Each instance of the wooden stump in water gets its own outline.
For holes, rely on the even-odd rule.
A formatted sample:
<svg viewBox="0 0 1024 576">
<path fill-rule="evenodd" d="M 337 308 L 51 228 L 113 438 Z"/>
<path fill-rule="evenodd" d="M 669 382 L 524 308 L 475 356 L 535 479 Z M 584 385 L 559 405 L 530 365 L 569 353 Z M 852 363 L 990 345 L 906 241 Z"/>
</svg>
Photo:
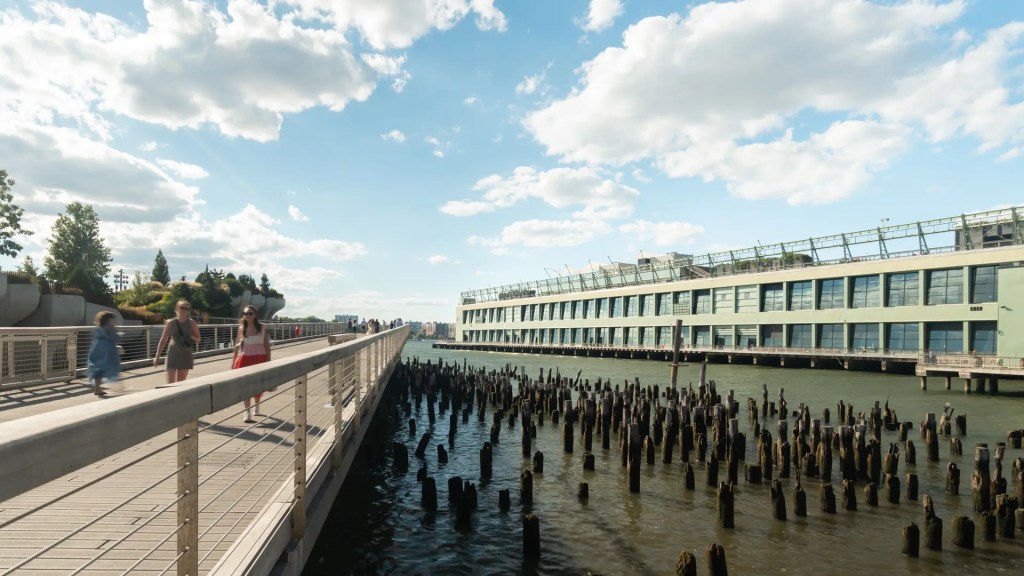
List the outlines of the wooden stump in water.
<svg viewBox="0 0 1024 576">
<path fill-rule="evenodd" d="M 785 499 L 782 484 L 778 479 L 771 482 L 770 492 L 772 505 L 772 515 L 774 519 L 781 521 L 787 521 L 787 514 L 785 504 Z"/>
<path fill-rule="evenodd" d="M 409 432 L 410 436 L 415 436 L 416 434 L 416 420 L 414 419 L 409 419 L 408 423 L 409 425 Z"/>
<path fill-rule="evenodd" d="M 888 474 L 885 478 L 885 486 L 886 498 L 889 503 L 896 504 L 900 504 L 900 493 L 901 489 L 900 485 L 900 481 L 897 475 Z"/>
<path fill-rule="evenodd" d="M 629 425 L 628 430 L 629 460 L 628 465 L 629 489 L 631 493 L 640 493 L 641 456 L 642 442 L 640 435 L 640 424 L 634 423 Z"/>
<path fill-rule="evenodd" d="M 819 493 L 819 503 L 821 511 L 830 514 L 836 514 L 836 499 L 833 488 L 831 484 L 822 484 Z M 854 510 L 855 508 L 855 499 L 854 501 Z"/>
<path fill-rule="evenodd" d="M 707 441 L 706 437 L 704 433 L 698 433 L 696 439 L 696 445 L 697 462 L 705 462 L 705 455 L 707 451 Z"/>
<path fill-rule="evenodd" d="M 544 465 L 544 455 L 542 451 L 537 451 L 533 457 L 533 473 L 538 474 L 543 473 Z"/>
<path fill-rule="evenodd" d="M 777 442 L 776 459 L 779 466 L 779 478 L 789 478 L 791 465 L 790 446 L 788 441 L 785 441 L 782 437 Z"/>
<path fill-rule="evenodd" d="M 492 447 L 489 442 L 485 442 L 479 453 L 480 470 L 481 478 L 484 479 L 490 479 L 492 475 Z"/>
<path fill-rule="evenodd" d="M 675 572 L 676 576 L 697 576 L 696 560 L 692 553 L 686 551 L 682 551 L 679 556 Z"/>
<path fill-rule="evenodd" d="M 432 435 L 428 432 L 424 433 L 419 442 L 417 448 L 415 452 L 415 457 L 419 459 L 425 459 L 425 451 L 429 443 Z"/>
<path fill-rule="evenodd" d="M 535 560 L 540 558 L 540 533 L 539 518 L 533 514 L 527 514 L 523 516 L 523 552 L 524 558 L 533 559 Z"/>
<path fill-rule="evenodd" d="M 439 444 L 437 447 L 438 461 L 439 464 L 448 464 L 448 454 L 446 450 L 443 445 Z"/>
<path fill-rule="evenodd" d="M 396 471 L 404 473 L 408 471 L 409 465 L 409 458 L 407 446 L 400 442 L 393 442 L 393 466 Z"/>
<path fill-rule="evenodd" d="M 902 528 L 902 548 L 901 553 L 908 556 L 915 558 L 919 556 L 920 529 L 914 522 Z"/>
<path fill-rule="evenodd" d="M 644 436 L 644 446 L 646 458 L 647 465 L 654 465 L 655 463 L 656 448 L 654 442 L 650 436 Z"/>
<path fill-rule="evenodd" d="M 595 471 L 595 460 L 594 455 L 589 452 L 584 455 L 583 464 L 583 469 L 589 471 Z"/>
<path fill-rule="evenodd" d="M 566 418 L 562 428 L 563 436 L 563 449 L 565 453 L 573 453 L 574 449 L 574 428 L 569 418 Z"/>
<path fill-rule="evenodd" d="M 558 410 L 552 410 L 551 415 L 551 421 L 553 425 L 558 425 L 559 423 L 559 414 Z"/>
<path fill-rule="evenodd" d="M 1014 449 L 1021 449 L 1022 445 L 1022 430 L 1010 430 L 1007 435 L 1008 444 Z"/>
<path fill-rule="evenodd" d="M 962 444 L 960 438 L 954 437 L 950 439 L 950 457 L 957 457 L 962 456 Z"/>
<path fill-rule="evenodd" d="M 718 491 L 718 513 L 719 525 L 724 528 L 734 528 L 734 485 L 731 483 L 722 482 Z"/>
<path fill-rule="evenodd" d="M 974 549 L 975 524 L 968 516 L 956 516 L 952 519 L 953 545 L 957 547 L 968 549 Z"/>
<path fill-rule="evenodd" d="M 960 469 L 955 463 L 951 462 L 947 466 L 947 471 L 945 492 L 952 495 L 959 495 L 960 475 Z"/>
<path fill-rule="evenodd" d="M 706 552 L 706 556 L 708 567 L 708 576 L 728 576 L 728 572 L 724 547 L 717 543 L 709 545 Z"/>
<path fill-rule="evenodd" d="M 533 478 L 532 473 L 528 470 L 522 470 L 520 477 L 520 495 L 521 505 L 525 506 L 532 505 L 533 501 Z"/>
<path fill-rule="evenodd" d="M 1018 508 L 1018 503 L 1015 497 L 1009 496 L 1004 494 L 996 497 L 997 532 L 1000 537 L 1011 539 L 1015 537 L 1015 529 L 1016 523 L 1015 514 Z"/>
<path fill-rule="evenodd" d="M 736 484 L 738 483 L 738 461 L 730 455 L 727 461 L 727 480 L 729 483 Z"/>
<path fill-rule="evenodd" d="M 457 503 L 461 501 L 463 493 L 463 479 L 458 476 L 448 478 L 448 498 L 450 503 Z"/>
<path fill-rule="evenodd" d="M 842 509 L 849 511 L 857 511 L 856 488 L 855 483 L 850 480 L 843 480 L 841 483 L 841 495 Z"/>
<path fill-rule="evenodd" d="M 923 498 L 923 506 L 925 518 L 924 534 L 925 546 L 928 550 L 938 551 L 942 551 L 942 523 L 941 519 L 935 516 L 934 507 L 932 499 L 929 495 L 925 494 Z"/>
<path fill-rule="evenodd" d="M 955 421 L 957 433 L 958 436 L 967 436 L 967 420 L 965 414 L 962 414 L 955 417 Z"/>
<path fill-rule="evenodd" d="M 910 501 L 916 501 L 918 498 L 918 477 L 916 473 L 907 473 L 906 477 L 907 485 L 907 499 Z"/>
<path fill-rule="evenodd" d="M 747 483 L 756 484 L 760 484 L 762 481 L 761 466 L 754 464 L 747 464 L 745 467 L 745 479 Z"/>
<path fill-rule="evenodd" d="M 421 505 L 424 510 L 431 512 L 437 511 L 437 499 L 435 478 L 431 477 L 425 477 L 421 486 Z"/>
<path fill-rule="evenodd" d="M 806 493 L 802 487 L 799 479 L 797 479 L 794 488 L 794 514 L 798 517 L 807 517 L 807 500 Z"/>
<path fill-rule="evenodd" d="M 510 493 L 510 489 L 499 489 L 499 509 L 503 511 L 507 511 L 511 508 Z"/>
<path fill-rule="evenodd" d="M 874 507 L 878 507 L 878 494 L 877 485 L 873 482 L 866 485 L 864 490 L 866 502 L 867 502 L 868 506 Z"/>
<path fill-rule="evenodd" d="M 422 482 L 428 475 L 426 464 L 425 462 L 417 471 L 417 481 Z"/>
<path fill-rule="evenodd" d="M 916 450 L 914 444 L 912 440 L 907 440 L 906 444 L 905 455 L 905 460 L 906 464 L 911 465 L 916 465 Z"/>
<path fill-rule="evenodd" d="M 581 482 L 578 486 L 578 498 L 582 500 L 587 500 L 589 497 L 589 484 L 586 482 Z"/>
<path fill-rule="evenodd" d="M 673 434 L 670 433 L 665 435 L 662 442 L 662 464 L 671 464 L 672 462 L 675 439 Z"/>
<path fill-rule="evenodd" d="M 532 453 L 532 432 L 530 426 L 523 426 L 521 440 L 522 456 L 525 458 L 529 458 Z"/>
<path fill-rule="evenodd" d="M 492 445 L 496 445 L 500 443 L 500 424 L 492 424 L 490 431 L 490 442 Z"/>
<path fill-rule="evenodd" d="M 717 456 L 713 452 L 706 464 L 706 484 L 711 487 L 718 486 L 718 468 L 719 468 Z"/>
<path fill-rule="evenodd" d="M 694 471 L 692 465 L 687 461 L 684 466 L 684 485 L 685 489 L 690 490 L 695 490 L 695 482 Z"/>
<path fill-rule="evenodd" d="M 991 510 L 991 479 L 989 473 L 989 451 L 986 444 L 980 444 L 976 447 L 975 458 L 975 470 L 971 477 L 972 499 L 975 512 L 979 513 Z"/>
</svg>

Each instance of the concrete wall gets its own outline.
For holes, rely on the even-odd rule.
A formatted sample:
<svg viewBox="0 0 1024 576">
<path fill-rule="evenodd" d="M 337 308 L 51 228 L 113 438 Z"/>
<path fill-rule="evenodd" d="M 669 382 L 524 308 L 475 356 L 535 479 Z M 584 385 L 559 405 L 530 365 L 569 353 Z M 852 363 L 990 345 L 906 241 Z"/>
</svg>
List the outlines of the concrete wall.
<svg viewBox="0 0 1024 576">
<path fill-rule="evenodd" d="M 0 327 L 8 327 L 16 325 L 35 311 L 39 304 L 41 295 L 39 286 L 32 284 L 13 284 L 6 282 L 6 276 L 0 275 L 4 280 L 5 288 L 0 294 Z"/>
<path fill-rule="evenodd" d="M 999 302 L 998 317 L 998 355 L 1002 357 L 1019 358 L 1024 359 L 1024 266 L 1004 267 L 999 270 L 998 287 L 998 298 Z"/>
<path fill-rule="evenodd" d="M 116 324 L 123 325 L 123 319 L 120 313 L 115 309 L 86 302 L 84 297 L 75 295 L 44 295 L 39 298 L 38 305 L 34 311 L 17 324 L 21 327 L 77 326 L 91 325 L 97 313 L 101 311 L 110 311 L 114 313 Z"/>
</svg>

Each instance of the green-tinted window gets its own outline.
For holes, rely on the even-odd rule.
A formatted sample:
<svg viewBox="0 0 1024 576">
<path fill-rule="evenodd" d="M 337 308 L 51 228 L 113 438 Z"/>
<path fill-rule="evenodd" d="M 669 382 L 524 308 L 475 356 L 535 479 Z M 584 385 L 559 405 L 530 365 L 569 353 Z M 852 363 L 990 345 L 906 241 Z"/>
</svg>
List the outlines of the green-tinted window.
<svg viewBox="0 0 1024 576">
<path fill-rule="evenodd" d="M 672 297 L 671 293 L 662 293 L 656 295 L 656 302 L 657 310 L 656 315 L 660 316 L 671 315 L 672 311 Z"/>
<path fill-rule="evenodd" d="M 936 323 L 928 323 L 926 329 L 926 347 L 930 352 L 943 353 L 960 353 L 964 351 L 963 326 L 962 322 L 940 322 Z"/>
<path fill-rule="evenodd" d="M 782 347 L 786 345 L 783 339 L 783 325 L 762 325 L 760 329 L 761 335 L 761 345 L 767 347 Z"/>
<path fill-rule="evenodd" d="M 996 322 L 992 321 L 971 322 L 971 350 L 980 354 L 997 354 L 997 329 Z"/>
<path fill-rule="evenodd" d="M 971 304 L 997 302 L 997 280 L 998 268 L 995 266 L 979 266 L 972 269 L 971 290 Z"/>
<path fill-rule="evenodd" d="M 741 286 L 736 288 L 736 312 L 756 312 L 760 309 L 758 303 L 759 289 L 758 285 L 750 285 L 746 286 Z"/>
<path fill-rule="evenodd" d="M 880 307 L 879 275 L 852 277 L 852 283 L 851 308 L 859 308 Z"/>
<path fill-rule="evenodd" d="M 894 323 L 887 325 L 886 347 L 892 351 L 917 351 L 919 348 L 919 327 L 918 323 Z"/>
<path fill-rule="evenodd" d="M 789 303 L 789 310 L 793 311 L 800 310 L 809 310 L 813 309 L 813 292 L 812 281 L 803 281 L 790 283 Z"/>
<path fill-rule="evenodd" d="M 954 268 L 956 269 L 934 270 L 928 271 L 927 305 L 958 304 L 963 303 L 963 268 Z"/>
<path fill-rule="evenodd" d="M 712 302 L 711 291 L 707 289 L 703 290 L 697 290 L 693 291 L 694 303 L 694 314 L 710 314 L 712 311 Z"/>
<path fill-rule="evenodd" d="M 844 341 L 843 324 L 820 324 L 818 327 L 818 347 L 825 349 L 838 349 L 845 348 Z"/>
<path fill-rule="evenodd" d="M 794 324 L 789 326 L 789 347 L 794 348 L 808 349 L 813 347 L 812 334 L 812 326 L 809 324 Z"/>
<path fill-rule="evenodd" d="M 734 299 L 735 290 L 732 286 L 725 288 L 718 288 L 714 289 L 714 313 L 731 313 L 735 312 Z"/>
<path fill-rule="evenodd" d="M 879 340 L 879 325 L 876 323 L 855 323 L 850 325 L 850 333 L 851 345 L 854 351 L 872 350 L 876 350 L 880 347 Z"/>
<path fill-rule="evenodd" d="M 762 300 L 761 311 L 765 312 L 776 311 L 784 311 L 784 292 L 782 283 L 776 283 L 774 284 L 767 284 L 762 286 Z"/>
<path fill-rule="evenodd" d="M 886 305 L 891 307 L 902 306 L 914 306 L 918 304 L 919 298 L 919 272 L 908 272 L 902 273 L 891 274 L 887 276 L 887 296 Z"/>
<path fill-rule="evenodd" d="M 844 278 L 836 278 L 834 279 L 828 279 L 819 281 L 818 305 L 818 309 L 840 309 L 844 308 Z"/>
<path fill-rule="evenodd" d="M 694 328 L 694 345 L 698 347 L 709 347 L 712 345 L 711 336 L 711 330 L 709 326 L 698 326 Z"/>
</svg>

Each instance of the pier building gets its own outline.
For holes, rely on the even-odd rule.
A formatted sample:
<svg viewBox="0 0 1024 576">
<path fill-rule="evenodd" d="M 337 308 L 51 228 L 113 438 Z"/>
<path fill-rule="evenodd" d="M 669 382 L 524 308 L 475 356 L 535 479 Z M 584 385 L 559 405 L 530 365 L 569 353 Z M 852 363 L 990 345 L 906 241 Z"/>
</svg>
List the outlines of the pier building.
<svg viewBox="0 0 1024 576">
<path fill-rule="evenodd" d="M 638 259 L 637 264 L 613 263 L 581 273 L 461 293 L 452 347 L 564 354 L 659 358 L 672 354 L 675 322 L 680 323 L 679 346 L 685 356 L 780 365 L 825 366 L 873 370 L 916 369 L 919 376 L 951 376 L 986 379 L 1024 376 L 1024 206 L 900 224 L 696 256 L 675 253 Z"/>
</svg>

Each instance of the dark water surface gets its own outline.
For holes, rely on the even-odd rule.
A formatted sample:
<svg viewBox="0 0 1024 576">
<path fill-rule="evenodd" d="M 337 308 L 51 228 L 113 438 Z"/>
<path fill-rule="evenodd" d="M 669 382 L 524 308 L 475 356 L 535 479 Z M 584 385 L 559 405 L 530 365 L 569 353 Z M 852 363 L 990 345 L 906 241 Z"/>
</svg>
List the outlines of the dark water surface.
<svg viewBox="0 0 1024 576">
<path fill-rule="evenodd" d="M 1024 574 L 1024 533 L 1017 532 L 1017 539 L 984 543 L 978 516 L 971 511 L 970 482 L 976 443 L 1005 441 L 1007 430 L 1024 427 L 1024 383 L 1001 382 L 1002 396 L 963 395 L 961 380 L 954 384 L 955 391 L 944 391 L 941 379 L 929 380 L 929 391 L 921 392 L 917 377 L 854 372 L 709 364 L 708 378 L 715 380 L 723 399 L 731 389 L 739 403 L 740 430 L 746 434 L 748 463 L 756 448 L 746 410 L 746 398 L 761 399 L 761 383 L 767 384 L 772 401 L 782 386 L 790 409 L 806 402 L 815 418 L 827 407 L 836 426 L 838 400 L 853 404 L 855 412 L 867 411 L 875 400 L 888 401 L 901 420 L 916 423 L 910 436 L 917 448 L 917 466 L 908 466 L 900 456 L 901 504 L 888 504 L 881 488 L 878 507 L 867 507 L 862 481 L 857 486 L 858 510 L 831 515 L 818 511 L 818 479 L 804 479 L 809 517 L 797 518 L 793 513 L 792 478 L 783 480 L 789 521 L 772 520 L 768 484 L 752 485 L 743 482 L 742 461 L 735 493 L 735 530 L 717 526 L 717 490 L 706 486 L 704 465 L 694 462 L 696 491 L 685 490 L 678 448 L 672 465 L 662 465 L 659 451 L 655 464 L 642 469 L 641 494 L 629 494 L 626 469 L 622 467 L 614 433 L 611 450 L 603 450 L 595 433 L 596 471 L 583 471 L 582 439 L 577 423 L 574 455 L 562 452 L 560 426 L 539 425 L 533 449 L 545 452 L 544 473 L 534 475 L 534 505 L 521 507 L 518 497 L 519 472 L 533 466 L 521 453 L 520 424 L 510 429 L 506 418 L 493 453 L 493 479 L 480 482 L 478 451 L 488 439 L 493 410 L 489 405 L 484 423 L 473 412 L 467 425 L 460 422 L 448 465 L 437 465 L 437 444 L 447 444 L 448 413 L 429 427 L 425 405 L 417 415 L 417 435 L 413 438 L 404 424 L 387 439 L 387 464 L 371 465 L 363 453 L 356 460 L 303 574 L 309 575 L 362 574 L 673 574 L 680 551 L 689 550 L 697 556 L 699 574 L 706 574 L 705 547 L 715 541 L 724 545 L 730 574 L 824 575 L 829 574 Z M 642 385 L 668 385 L 670 368 L 663 362 L 434 350 L 426 342 L 409 342 L 403 355 L 490 368 L 519 365 L 533 378 L 541 368 L 559 368 L 564 376 L 583 369 L 583 379 L 611 378 L 613 385 L 638 376 Z M 951 461 L 948 439 L 940 437 L 940 463 L 929 462 L 916 426 L 928 411 L 940 416 L 946 401 L 968 418 L 963 457 L 951 458 L 961 469 L 960 496 L 944 494 L 946 465 Z M 924 549 L 922 502 L 905 500 L 907 471 L 919 474 L 919 495 L 930 494 L 943 524 L 943 552 Z M 456 530 L 454 508 L 447 503 L 447 479 L 456 475 L 477 484 L 479 506 L 469 531 Z M 420 435 L 429 430 L 434 434 L 425 460 L 438 488 L 438 512 L 426 513 L 420 507 L 419 461 L 413 455 Z M 529 511 L 540 517 L 542 555 L 538 562 L 523 561 L 521 513 Z M 952 517 L 963 513 L 976 521 L 975 551 L 961 550 L 952 546 Z M 902 557 L 900 529 L 913 520 L 922 528 L 921 558 Z M 410 471 L 397 475 L 390 465 L 390 442 L 403 441 L 410 449 Z M 1013 493 L 1012 461 L 1024 453 L 1007 447 L 1003 469 Z M 679 385 L 697 381 L 699 365 L 680 367 Z M 498 509 L 498 489 L 510 489 L 513 509 L 506 513 Z M 899 439 L 896 432 L 883 431 L 882 452 Z M 589 482 L 590 500 L 577 500 L 578 483 Z M 834 455 L 833 485 L 840 502 L 838 455 Z M 723 463 L 718 478 L 727 478 Z M 777 441 L 774 422 L 768 427 Z"/>
</svg>

